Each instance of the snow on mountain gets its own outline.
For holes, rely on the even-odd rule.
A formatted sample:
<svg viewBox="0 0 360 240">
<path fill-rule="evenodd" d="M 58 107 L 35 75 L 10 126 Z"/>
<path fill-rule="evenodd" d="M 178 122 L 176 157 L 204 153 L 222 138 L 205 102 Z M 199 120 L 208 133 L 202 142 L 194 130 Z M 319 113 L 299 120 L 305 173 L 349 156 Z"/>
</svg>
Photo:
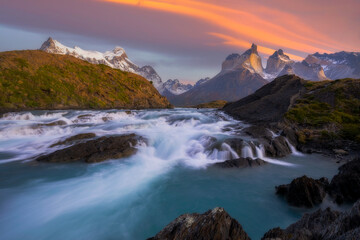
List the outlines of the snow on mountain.
<svg viewBox="0 0 360 240">
<path fill-rule="evenodd" d="M 219 74 L 225 74 L 232 71 L 244 68 L 248 70 L 252 73 L 256 73 L 264 77 L 264 73 L 261 61 L 261 58 L 258 53 L 257 49 L 257 45 L 253 44 L 252 44 L 251 48 L 246 51 L 242 54 L 240 55 L 235 53 L 228 56 L 225 60 L 222 65 L 222 70 Z"/>
<path fill-rule="evenodd" d="M 194 85 L 194 87 L 196 87 L 200 85 L 205 83 L 211 79 L 212 78 L 207 77 L 202 79 L 201 79 L 197 81 Z"/>
<path fill-rule="evenodd" d="M 182 83 L 177 79 L 172 80 L 171 78 L 164 83 L 164 87 L 173 94 L 175 95 L 179 95 L 188 91 L 194 87 L 190 84 L 184 84 Z"/>
<path fill-rule="evenodd" d="M 310 64 L 317 64 L 321 65 L 324 70 L 326 76 L 333 80 L 343 78 L 360 78 L 360 53 L 356 52 L 347 52 L 344 51 L 330 54 L 323 53 L 325 54 L 316 53 L 309 56 L 304 60 Z"/>
<path fill-rule="evenodd" d="M 70 55 L 75 57 L 89 62 L 95 64 L 104 64 L 113 68 L 132 73 L 138 74 L 142 76 L 150 81 L 152 81 L 154 86 L 161 94 L 164 89 L 163 83 L 160 77 L 152 67 L 150 66 L 139 67 L 129 59 L 124 49 L 118 46 L 111 51 L 107 51 L 104 53 L 96 51 L 84 50 L 76 46 L 73 48 L 68 47 L 55 40 L 50 37 L 48 40 L 43 43 L 40 49 L 41 50 L 49 53 L 66 55 Z"/>
</svg>

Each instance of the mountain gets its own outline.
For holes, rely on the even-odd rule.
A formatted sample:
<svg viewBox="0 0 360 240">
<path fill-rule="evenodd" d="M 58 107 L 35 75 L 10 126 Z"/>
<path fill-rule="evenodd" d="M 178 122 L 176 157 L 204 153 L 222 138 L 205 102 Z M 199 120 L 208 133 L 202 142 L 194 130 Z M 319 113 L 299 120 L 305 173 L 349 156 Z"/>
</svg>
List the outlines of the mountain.
<svg viewBox="0 0 360 240">
<path fill-rule="evenodd" d="M 163 86 L 170 92 L 175 95 L 178 95 L 186 92 L 190 90 L 190 89 L 194 87 L 190 84 L 185 84 L 181 83 L 178 79 L 171 80 L 173 79 L 170 79 L 166 81 Z"/>
<path fill-rule="evenodd" d="M 43 51 L 33 50 L 29 51 L 22 51 L 0 52 L 0 112 L 19 110 L 42 109 L 93 109 L 116 108 L 164 108 L 169 107 L 169 103 L 165 97 L 161 96 L 151 83 L 144 78 L 136 74 L 115 69 L 102 64 L 92 64 L 86 61 L 67 55 L 50 54 Z"/>
<path fill-rule="evenodd" d="M 323 54 L 317 53 L 308 55 L 302 62 L 296 62 L 291 60 L 289 56 L 285 55 L 281 49 L 280 49 L 268 58 L 267 65 L 265 71 L 265 75 L 268 74 L 269 78 L 289 74 L 294 74 L 308 80 L 319 81 L 328 79 L 333 80 L 347 78 L 360 78 L 360 53 L 354 52 L 343 52 L 345 51 L 329 54 Z"/>
<path fill-rule="evenodd" d="M 329 78 L 327 78 L 321 65 L 314 63 L 309 63 L 305 60 L 301 61 L 303 62 L 296 62 L 296 63 L 292 65 L 293 72 L 298 76 L 307 80 L 318 81 L 326 80 Z"/>
<path fill-rule="evenodd" d="M 324 70 L 326 76 L 330 79 L 334 80 L 342 78 L 360 78 L 360 52 L 347 52 L 344 51 L 330 54 L 323 53 L 325 54 L 316 53 L 309 56 L 304 60 L 310 64 L 316 64 L 321 65 Z"/>
<path fill-rule="evenodd" d="M 325 75 L 324 71 L 321 65 L 314 63 L 310 63 L 305 60 L 301 62 L 296 62 L 290 59 L 290 57 L 284 53 L 282 49 L 280 49 L 276 51 L 275 50 L 274 54 L 269 57 L 267 61 L 267 65 L 265 71 L 265 75 L 269 79 L 273 79 L 280 76 L 291 74 L 295 74 L 300 77 L 308 80 L 319 81 L 329 79 Z"/>
<path fill-rule="evenodd" d="M 194 85 L 194 87 L 196 87 L 210 80 L 210 78 L 208 77 L 201 79 L 197 81 Z"/>
<path fill-rule="evenodd" d="M 279 73 L 283 70 L 285 66 L 290 66 L 294 64 L 294 61 L 290 59 L 290 57 L 284 54 L 283 50 L 281 49 L 280 49 L 276 51 L 275 50 L 274 54 L 269 57 L 267 61 L 267 65 L 265 71 L 268 74 L 275 76 L 279 75 Z"/>
<path fill-rule="evenodd" d="M 50 37 L 44 42 L 39 49 L 48 53 L 58 54 L 65 55 L 70 55 L 77 58 L 87 61 L 94 64 L 103 64 L 113 68 L 122 70 L 122 71 L 134 73 L 142 76 L 153 83 L 156 89 L 157 88 L 159 92 L 163 92 L 163 84 L 161 78 L 151 66 L 140 67 L 133 63 L 128 57 L 124 49 L 120 47 L 116 47 L 111 51 L 106 51 L 105 53 L 94 51 L 84 50 L 76 46 L 73 48 L 68 47 L 55 40 Z"/>
<path fill-rule="evenodd" d="M 225 60 L 222 65 L 222 70 L 213 78 L 195 86 L 185 93 L 175 96 L 168 97 L 169 101 L 176 106 L 192 106 L 217 100 L 234 101 L 239 99 L 252 93 L 262 86 L 269 82 L 261 76 L 264 74 L 260 56 L 258 54 L 257 47 L 254 43 L 252 47 L 241 55 L 237 54 L 230 54 Z"/>
<path fill-rule="evenodd" d="M 220 74 L 225 74 L 223 73 L 231 72 L 238 69 L 246 69 L 252 73 L 256 73 L 262 76 L 264 74 L 262 65 L 261 58 L 258 53 L 257 49 L 257 45 L 253 44 L 252 44 L 251 48 L 246 51 L 242 54 L 241 55 L 237 54 L 233 54 L 229 55 L 223 63 L 222 66 L 222 70 Z"/>
</svg>

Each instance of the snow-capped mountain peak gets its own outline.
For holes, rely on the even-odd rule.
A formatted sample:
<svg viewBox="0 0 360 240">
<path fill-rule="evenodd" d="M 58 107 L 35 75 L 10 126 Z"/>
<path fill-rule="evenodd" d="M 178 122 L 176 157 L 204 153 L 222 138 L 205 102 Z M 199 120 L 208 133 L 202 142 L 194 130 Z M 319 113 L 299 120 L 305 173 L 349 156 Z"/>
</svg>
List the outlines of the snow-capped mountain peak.
<svg viewBox="0 0 360 240">
<path fill-rule="evenodd" d="M 85 50 L 77 46 L 73 47 L 75 48 L 68 47 L 53 39 L 50 36 L 42 45 L 40 49 L 41 50 L 49 53 L 66 55 L 70 55 L 75 57 L 89 62 L 95 64 L 104 64 L 113 68 L 119 69 L 123 71 L 130 72 L 141 75 L 142 76 L 150 81 L 152 81 L 155 88 L 157 88 L 160 93 L 164 90 L 163 83 L 160 77 L 152 67 L 150 66 L 139 67 L 129 59 L 125 51 L 121 46 L 117 46 L 112 50 L 104 53 L 97 51 Z"/>
</svg>

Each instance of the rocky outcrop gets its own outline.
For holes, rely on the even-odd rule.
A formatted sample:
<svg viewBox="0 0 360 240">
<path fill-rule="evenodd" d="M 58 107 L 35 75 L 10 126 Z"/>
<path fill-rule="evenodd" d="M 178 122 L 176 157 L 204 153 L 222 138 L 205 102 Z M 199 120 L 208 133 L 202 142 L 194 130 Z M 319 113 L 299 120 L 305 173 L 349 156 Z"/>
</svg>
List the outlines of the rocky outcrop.
<svg viewBox="0 0 360 240">
<path fill-rule="evenodd" d="M 242 168 L 255 167 L 262 166 L 268 163 L 263 160 L 258 158 L 257 159 L 247 158 L 239 158 L 237 159 L 227 160 L 223 162 L 215 163 L 214 166 L 222 168 Z"/>
<path fill-rule="evenodd" d="M 194 214 L 185 214 L 180 216 L 170 223 L 163 229 L 153 237 L 147 240 L 205 240 L 211 239 L 214 240 L 250 240 L 250 239 L 239 223 L 234 219 L 222 208 L 215 208 L 202 214 L 192 213 Z"/>
<path fill-rule="evenodd" d="M 298 178 L 294 179 L 290 184 L 277 186 L 276 189 L 276 193 L 285 197 L 288 203 L 291 205 L 299 207 L 306 207 L 310 208 L 316 205 L 321 203 L 326 195 L 326 189 L 329 184 L 327 179 L 323 178 L 316 180 L 305 176 Z"/>
<path fill-rule="evenodd" d="M 253 94 L 239 100 L 239 101 L 227 104 L 223 109 L 227 113 L 240 119 L 249 122 L 257 123 L 261 122 L 265 123 L 272 122 L 276 122 L 282 120 L 285 114 L 293 102 L 293 99 L 306 89 L 304 85 L 306 81 L 296 76 L 292 75 L 291 76 L 287 75 L 278 78 L 258 90 Z"/>
<path fill-rule="evenodd" d="M 102 137 L 73 145 L 71 146 L 37 158 L 36 160 L 40 162 L 63 163 L 70 162 L 83 161 L 87 163 L 93 163 L 100 162 L 111 159 L 118 159 L 128 157 L 136 153 L 138 151 L 135 147 L 140 141 L 144 143 L 145 139 L 141 137 L 134 134 L 129 135 L 114 136 L 106 137 Z"/>
<path fill-rule="evenodd" d="M 339 173 L 333 177 L 329 186 L 329 193 L 335 200 L 339 204 L 346 202 L 353 202 L 360 199 L 360 157 L 343 165 L 339 169 Z"/>
<path fill-rule="evenodd" d="M 342 213 L 332 210 L 328 208 L 324 210 L 320 209 L 310 214 L 306 214 L 297 222 L 284 229 L 276 228 L 270 230 L 263 236 L 262 240 L 319 240 L 317 239 L 326 240 L 348 240 L 359 239 L 360 233 L 360 200 L 353 205 L 351 209 Z"/>
</svg>

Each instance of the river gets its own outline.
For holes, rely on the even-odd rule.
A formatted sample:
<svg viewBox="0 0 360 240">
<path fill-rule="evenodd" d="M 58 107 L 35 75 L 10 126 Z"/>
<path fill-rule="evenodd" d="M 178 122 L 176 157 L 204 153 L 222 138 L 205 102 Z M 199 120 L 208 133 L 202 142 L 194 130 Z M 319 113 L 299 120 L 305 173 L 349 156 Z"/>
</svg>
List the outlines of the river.
<svg viewBox="0 0 360 240">
<path fill-rule="evenodd" d="M 253 151 L 245 151 L 244 156 L 260 157 L 270 163 L 260 167 L 244 169 L 223 169 L 212 167 L 212 163 L 224 161 L 236 155 L 228 145 L 222 143 L 218 149 L 207 149 L 210 140 L 216 139 L 220 142 L 227 138 L 241 138 L 252 141 L 249 137 L 240 135 L 239 130 L 246 125 L 221 112 L 211 109 L 200 110 L 192 109 L 173 109 L 171 110 L 133 110 L 129 112 L 117 110 L 95 111 L 37 111 L 6 114 L 0 120 L 0 240 L 23 239 L 36 240 L 55 239 L 144 239 L 153 236 L 171 221 L 181 214 L 196 212 L 201 213 L 216 206 L 223 207 L 233 217 L 237 219 L 252 239 L 259 239 L 269 229 L 277 226 L 285 227 L 299 219 L 303 213 L 309 210 L 288 206 L 283 199 L 275 195 L 275 186 L 286 183 L 305 174 L 313 178 L 324 177 L 331 178 L 337 171 L 338 165 L 334 160 L 318 155 L 303 155 L 294 151 L 292 155 L 282 159 L 264 158 L 261 147 Z M 56 150 L 51 145 L 71 135 L 91 132 L 99 136 L 135 133 L 148 139 L 148 144 L 139 144 L 137 153 L 129 158 L 120 160 L 112 160 L 97 164 L 75 163 L 62 164 L 50 163 L 40 163 L 33 161 L 36 156 Z M 329 201 L 325 201 L 321 207 L 332 205 Z M 61 125 L 49 124 L 61 120 Z"/>
</svg>

